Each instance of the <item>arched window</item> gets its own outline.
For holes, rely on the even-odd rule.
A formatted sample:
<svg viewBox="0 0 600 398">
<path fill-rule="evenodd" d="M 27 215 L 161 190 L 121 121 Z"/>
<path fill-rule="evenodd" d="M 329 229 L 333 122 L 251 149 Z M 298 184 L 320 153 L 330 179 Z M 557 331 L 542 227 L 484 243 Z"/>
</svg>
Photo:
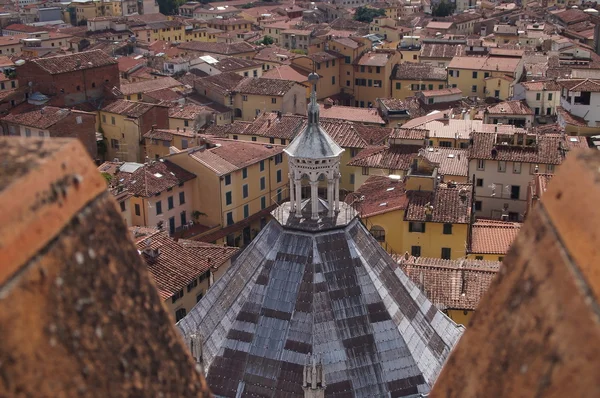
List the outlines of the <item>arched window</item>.
<svg viewBox="0 0 600 398">
<path fill-rule="evenodd" d="M 380 242 L 384 242 L 385 240 L 385 229 L 380 226 L 376 225 L 372 227 L 370 231 L 372 235 L 376 240 Z"/>
</svg>

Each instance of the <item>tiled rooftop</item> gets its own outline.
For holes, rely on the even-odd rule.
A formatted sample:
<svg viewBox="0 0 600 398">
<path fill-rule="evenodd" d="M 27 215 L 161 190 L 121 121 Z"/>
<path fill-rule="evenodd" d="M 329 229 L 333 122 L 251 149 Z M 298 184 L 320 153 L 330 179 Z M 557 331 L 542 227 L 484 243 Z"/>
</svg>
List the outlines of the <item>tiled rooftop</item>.
<svg viewBox="0 0 600 398">
<path fill-rule="evenodd" d="M 600 92 L 600 79 L 558 79 L 557 82 L 559 86 L 565 88 L 570 91 L 583 92 L 583 91 L 594 92 Z"/>
<path fill-rule="evenodd" d="M 180 44 L 179 48 L 180 50 L 189 51 L 227 55 L 232 55 L 245 53 L 255 51 L 255 47 L 247 42 L 224 43 L 208 42 L 193 41 Z"/>
<path fill-rule="evenodd" d="M 226 95 L 233 91 L 236 87 L 245 77 L 241 76 L 234 72 L 228 72 L 196 79 L 194 82 L 196 89 L 200 94 L 204 94 L 204 90 L 219 93 L 222 95 Z"/>
<path fill-rule="evenodd" d="M 513 100 L 515 101 L 504 101 L 486 108 L 486 112 L 492 115 L 533 115 L 534 113 L 532 109 L 528 107 L 525 101 Z"/>
<path fill-rule="evenodd" d="M 472 237 L 469 252 L 476 254 L 492 254 L 505 255 L 519 232 L 522 224 L 521 223 L 490 220 L 477 220 L 472 226 Z"/>
<path fill-rule="evenodd" d="M 152 161 L 141 166 L 131 173 L 123 171 L 118 171 L 110 181 L 110 187 L 117 191 L 126 190 L 137 196 L 148 198 L 167 190 L 192 179 L 197 177 L 195 175 L 172 163 L 167 160 Z"/>
<path fill-rule="evenodd" d="M 442 223 L 465 224 L 469 223 L 471 211 L 471 195 L 472 185 L 459 183 L 453 185 L 449 183 L 439 183 L 436 192 L 424 191 L 409 191 L 407 194 L 409 198 L 409 204 L 405 214 L 405 220 L 409 221 L 434 222 Z M 432 206 L 431 217 L 427 217 L 428 206 Z"/>
<path fill-rule="evenodd" d="M 384 125 L 385 121 L 381 117 L 376 109 L 370 108 L 359 108 L 355 107 L 332 105 L 334 106 L 320 105 L 320 115 L 322 118 L 337 119 L 361 123 L 376 124 Z"/>
<path fill-rule="evenodd" d="M 129 95 L 141 93 L 163 89 L 173 88 L 183 86 L 180 82 L 175 79 L 171 77 L 163 77 L 155 79 L 136 82 L 135 83 L 123 84 L 120 87 L 120 91 L 125 95 Z"/>
<path fill-rule="evenodd" d="M 450 59 L 456 56 L 461 56 L 465 55 L 465 46 L 457 44 L 435 43 L 422 43 L 420 57 L 431 58 L 445 58 Z"/>
<path fill-rule="evenodd" d="M 276 79 L 248 77 L 243 80 L 235 87 L 235 91 L 243 94 L 275 96 L 284 96 L 297 82 L 292 81 Z"/>
<path fill-rule="evenodd" d="M 391 78 L 397 80 L 435 80 L 446 81 L 447 77 L 447 73 L 445 68 L 435 67 L 428 64 L 423 64 L 406 62 L 404 63 L 398 64 L 394 67 Z"/>
<path fill-rule="evenodd" d="M 91 113 L 83 112 L 50 106 L 43 106 L 25 110 L 19 113 L 12 113 L 3 117 L 2 120 L 6 122 L 42 129 L 47 129 L 59 121 L 70 115 L 79 113 L 88 115 L 92 115 Z"/>
<path fill-rule="evenodd" d="M 230 173 L 282 153 L 285 147 L 281 145 L 267 144 L 255 142 L 229 139 L 215 138 L 208 138 L 211 147 L 207 149 L 191 148 L 187 153 L 195 160 L 199 162 L 220 176 Z M 219 146 L 213 146 L 211 145 L 219 144 Z"/>
<path fill-rule="evenodd" d="M 147 103 L 139 102 L 135 102 L 124 100 L 114 100 L 105 104 L 101 109 L 101 111 L 123 115 L 129 117 L 135 118 L 139 117 L 150 110 L 156 105 Z"/>
<path fill-rule="evenodd" d="M 58 74 L 70 72 L 78 70 L 82 70 L 112 65 L 116 65 L 117 61 L 101 50 L 94 50 L 92 51 L 82 52 L 66 55 L 61 55 L 43 58 L 34 59 L 29 61 L 34 63 L 47 72 L 51 74 Z"/>
<path fill-rule="evenodd" d="M 385 146 L 376 146 L 368 147 L 359 152 L 348 164 L 348 166 L 378 168 L 388 170 L 408 170 L 411 164 L 412 159 L 418 154 L 422 147 L 419 145 L 392 145 L 391 147 Z"/>
<path fill-rule="evenodd" d="M 360 57 L 357 62 L 357 65 L 362 66 L 385 66 L 388 62 L 391 54 L 384 52 L 367 52 Z"/>
<path fill-rule="evenodd" d="M 448 69 L 462 69 L 482 71 L 497 71 L 509 73 L 516 73 L 520 62 L 520 58 L 502 57 L 495 56 L 483 57 L 475 57 L 455 56 L 449 64 Z"/>
<path fill-rule="evenodd" d="M 211 113 L 211 109 L 206 107 L 190 103 L 186 103 L 186 104 L 173 107 L 169 109 L 169 117 L 172 118 L 180 119 L 195 120 L 200 114 L 205 113 Z"/>
<path fill-rule="evenodd" d="M 440 309 L 475 310 L 498 272 L 502 263 L 497 261 L 471 260 L 467 259 L 455 260 L 446 260 L 433 258 L 407 256 L 401 256 L 398 262 L 400 267 L 414 283 L 422 289 L 430 300 Z"/>
</svg>

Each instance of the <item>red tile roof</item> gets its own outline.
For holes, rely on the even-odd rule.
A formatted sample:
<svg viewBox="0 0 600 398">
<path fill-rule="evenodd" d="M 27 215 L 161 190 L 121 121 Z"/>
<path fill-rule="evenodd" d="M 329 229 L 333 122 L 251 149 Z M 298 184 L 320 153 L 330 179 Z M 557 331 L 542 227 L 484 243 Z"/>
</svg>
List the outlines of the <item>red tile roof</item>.
<svg viewBox="0 0 600 398">
<path fill-rule="evenodd" d="M 386 66 L 390 58 L 391 54 L 387 52 L 368 52 L 363 54 L 357 62 L 357 65 L 364 66 Z"/>
<path fill-rule="evenodd" d="M 489 220 L 477 220 L 472 227 L 472 235 L 469 253 L 478 254 L 494 254 L 505 255 L 519 232 L 522 224 L 520 223 Z"/>
<path fill-rule="evenodd" d="M 94 50 L 92 51 L 82 52 L 66 55 L 62 55 L 35 59 L 28 61 L 34 63 L 47 72 L 51 74 L 57 74 L 66 73 L 78 70 L 82 70 L 106 66 L 114 64 L 116 65 L 117 61 L 101 50 Z"/>
<path fill-rule="evenodd" d="M 220 176 L 230 173 L 282 153 L 285 146 L 247 141 L 217 138 L 206 138 L 210 144 L 208 149 L 193 148 L 187 152 L 194 159 Z M 217 144 L 220 146 L 212 146 Z"/>
<path fill-rule="evenodd" d="M 477 132 L 471 133 L 472 145 L 469 150 L 469 159 L 482 159 L 520 162 L 542 164 L 552 164 L 557 165 L 563 162 L 567 152 L 571 149 L 580 148 L 588 148 L 586 140 L 581 137 L 564 137 L 558 134 L 549 134 L 527 135 L 526 139 L 535 139 L 536 144 L 527 146 L 513 145 L 507 145 L 496 142 L 497 133 Z"/>
<path fill-rule="evenodd" d="M 181 119 L 192 120 L 196 119 L 200 115 L 205 113 L 210 114 L 213 110 L 204 106 L 188 103 L 185 104 L 173 107 L 169 109 L 169 118 Z"/>
<path fill-rule="evenodd" d="M 115 174 L 110 183 L 111 188 L 118 190 L 126 190 L 135 195 L 148 198 L 167 190 L 192 179 L 196 178 L 196 175 L 166 160 L 152 161 L 141 166 L 131 173 L 119 171 Z"/>
<path fill-rule="evenodd" d="M 534 113 L 532 109 L 528 107 L 526 103 L 523 101 L 514 100 L 516 101 L 506 101 L 487 107 L 486 110 L 489 114 L 500 115 L 500 114 L 511 115 L 533 115 Z"/>
<path fill-rule="evenodd" d="M 236 91 L 242 94 L 275 96 L 283 96 L 297 84 L 296 82 L 292 81 L 276 79 L 247 77 L 238 84 L 235 88 Z"/>
<path fill-rule="evenodd" d="M 296 82 L 303 83 L 308 81 L 308 77 L 306 73 L 295 67 L 291 65 L 281 65 L 274 68 L 272 68 L 264 72 L 262 76 L 265 78 L 287 80 Z"/>
<path fill-rule="evenodd" d="M 442 223 L 465 224 L 469 223 L 471 211 L 471 196 L 472 184 L 458 184 L 452 185 L 448 183 L 440 183 L 435 192 L 425 191 L 410 191 L 406 194 L 409 196 L 409 204 L 405 214 L 405 220 L 409 221 L 434 222 Z M 432 206 L 431 213 L 431 217 L 427 217 L 428 206 Z"/>
<path fill-rule="evenodd" d="M 361 123 L 376 124 L 384 125 L 386 123 L 379 114 L 378 110 L 373 108 L 361 108 L 346 106 L 337 106 L 339 105 L 330 106 L 320 105 L 320 115 L 322 118 L 337 119 Z"/>
<path fill-rule="evenodd" d="M 247 42 L 224 43 L 191 41 L 193 42 L 182 43 L 178 48 L 185 51 L 193 51 L 205 53 L 228 55 L 232 55 L 245 53 L 255 51 L 255 47 Z"/>
<path fill-rule="evenodd" d="M 419 145 L 394 145 L 390 147 L 386 146 L 374 146 L 366 148 L 359 152 L 348 164 L 350 166 L 376 168 L 390 170 L 408 170 L 411 164 L 412 160 L 419 152 L 423 147 Z"/>
<path fill-rule="evenodd" d="M 423 290 L 426 295 L 438 309 L 443 310 L 447 309 L 470 310 L 475 310 L 483 296 L 487 291 L 492 281 L 499 271 L 501 263 L 494 261 L 472 260 L 446 260 L 434 258 L 414 257 L 406 255 L 400 257 L 399 266 L 416 285 Z"/>
<path fill-rule="evenodd" d="M 49 106 L 43 106 L 25 110 L 19 113 L 11 113 L 2 118 L 3 121 L 36 128 L 41 129 L 47 129 L 61 120 L 73 114 L 94 115 L 91 113 Z"/>
<path fill-rule="evenodd" d="M 171 77 L 164 77 L 156 79 L 136 82 L 135 83 L 123 84 L 120 87 L 120 91 L 125 95 L 129 95 L 169 88 L 181 87 L 182 83 Z"/>
<path fill-rule="evenodd" d="M 142 229 L 133 227 L 129 229 L 134 237 L 138 250 L 157 286 L 160 295 L 163 300 L 167 300 L 180 290 L 185 289 L 190 282 L 209 271 L 211 266 L 203 255 L 203 251 L 201 247 L 188 248 L 170 238 L 166 232 L 156 230 L 152 232 L 146 228 Z M 220 258 L 221 263 L 227 260 Z M 223 246 L 218 249 L 224 251 Z"/>
<path fill-rule="evenodd" d="M 583 92 L 581 91 L 596 92 L 600 92 L 600 79 L 591 79 L 587 78 L 585 79 L 558 79 L 557 81 L 558 85 L 570 91 Z"/>
<path fill-rule="evenodd" d="M 361 217 L 372 217 L 376 215 L 398 210 L 404 210 L 408 205 L 408 198 L 406 194 L 404 182 L 383 176 L 370 176 L 353 195 L 348 195 L 345 201 L 356 209 Z"/>
<path fill-rule="evenodd" d="M 129 117 L 135 118 L 139 117 L 149 111 L 155 106 L 160 106 L 158 105 L 140 102 L 135 102 L 124 100 L 115 100 L 105 104 L 100 110 L 104 112 L 119 114 Z"/>
</svg>

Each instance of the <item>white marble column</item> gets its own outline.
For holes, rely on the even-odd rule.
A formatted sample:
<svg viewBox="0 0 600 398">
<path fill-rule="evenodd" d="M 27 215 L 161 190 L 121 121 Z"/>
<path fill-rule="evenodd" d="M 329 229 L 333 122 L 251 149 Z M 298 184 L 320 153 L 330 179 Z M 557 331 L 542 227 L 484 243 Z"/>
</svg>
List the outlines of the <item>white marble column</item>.
<svg viewBox="0 0 600 398">
<path fill-rule="evenodd" d="M 295 186 L 296 192 L 295 196 L 296 204 L 296 211 L 295 213 L 297 217 L 301 217 L 302 216 L 301 207 L 302 194 L 301 189 L 302 185 L 301 183 L 301 179 L 295 179 Z"/>
<path fill-rule="evenodd" d="M 330 216 L 331 218 L 334 214 L 334 179 L 328 179 L 327 188 L 328 211 L 329 218 Z"/>
<path fill-rule="evenodd" d="M 339 212 L 339 180 L 340 176 L 339 172 L 336 172 L 335 182 L 334 191 L 334 198 L 335 196 L 334 203 L 335 211 L 338 212 Z"/>
<path fill-rule="evenodd" d="M 318 211 L 318 203 L 319 205 L 318 198 L 318 181 L 312 181 L 310 182 L 311 186 L 311 219 L 315 220 L 319 218 Z"/>
<path fill-rule="evenodd" d="M 295 198 L 295 193 L 294 178 L 293 173 L 289 173 L 290 191 L 290 211 L 291 213 L 295 212 L 296 205 Z"/>
</svg>

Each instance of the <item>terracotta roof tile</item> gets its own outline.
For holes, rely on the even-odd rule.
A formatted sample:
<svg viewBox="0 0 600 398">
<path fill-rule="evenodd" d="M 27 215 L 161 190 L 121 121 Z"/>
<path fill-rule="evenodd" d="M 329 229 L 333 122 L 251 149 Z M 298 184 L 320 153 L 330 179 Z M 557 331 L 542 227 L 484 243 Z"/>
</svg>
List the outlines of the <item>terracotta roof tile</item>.
<svg viewBox="0 0 600 398">
<path fill-rule="evenodd" d="M 205 149 L 194 148 L 188 152 L 191 157 L 204 165 L 220 176 L 238 170 L 274 156 L 283 153 L 284 146 L 247 141 L 216 138 L 208 138 L 209 148 Z M 212 146 L 218 144 L 220 146 Z"/>
<path fill-rule="evenodd" d="M 34 59 L 30 61 L 34 63 L 47 72 L 51 74 L 58 74 L 70 72 L 77 70 L 81 70 L 94 68 L 117 64 L 117 61 L 101 50 L 92 50 L 94 51 L 81 52 L 67 55 L 63 55 Z"/>
<path fill-rule="evenodd" d="M 194 51 L 208 53 L 227 55 L 232 55 L 245 53 L 255 51 L 255 47 L 247 42 L 224 43 L 192 41 L 180 44 L 179 49 L 186 51 Z"/>
<path fill-rule="evenodd" d="M 357 65 L 364 66 L 383 66 L 387 65 L 391 54 L 387 52 L 367 52 L 360 57 L 357 62 Z"/>
<path fill-rule="evenodd" d="M 381 117 L 377 109 L 369 108 L 359 108 L 347 106 L 328 106 L 320 105 L 320 115 L 322 118 L 337 119 L 345 120 L 354 122 L 376 124 L 384 125 L 385 121 Z"/>
<path fill-rule="evenodd" d="M 293 81 L 282 80 L 278 79 L 248 77 L 243 80 L 235 87 L 235 91 L 243 94 L 277 96 L 283 96 L 297 83 Z"/>
<path fill-rule="evenodd" d="M 447 73 L 445 68 L 434 67 L 434 66 L 428 64 L 424 64 L 405 62 L 406 63 L 396 64 L 392 73 L 391 79 L 396 80 L 435 80 L 446 81 L 447 77 Z"/>
<path fill-rule="evenodd" d="M 575 91 L 580 92 L 584 91 L 595 92 L 600 92 L 600 79 L 559 79 L 557 81 L 558 85 L 570 91 Z"/>
<path fill-rule="evenodd" d="M 486 108 L 486 112 L 494 115 L 498 114 L 515 115 L 533 115 L 534 113 L 532 109 L 528 107 L 525 101 L 514 100 L 516 101 L 504 101 Z"/>
<path fill-rule="evenodd" d="M 123 171 L 118 171 L 110 182 L 110 187 L 116 190 L 126 190 L 135 195 L 148 198 L 175 186 L 195 178 L 195 175 L 172 163 L 167 160 L 152 161 L 141 166 L 131 173 Z"/>
<path fill-rule="evenodd" d="M 169 109 L 169 118 L 181 119 L 194 120 L 200 115 L 204 113 L 210 114 L 212 111 L 212 109 L 203 106 L 190 103 L 186 103 L 186 104 L 173 107 Z"/>
<path fill-rule="evenodd" d="M 442 223 L 465 224 L 469 222 L 471 210 L 471 196 L 472 184 L 458 184 L 440 183 L 435 192 L 419 191 L 409 191 L 407 194 L 409 198 L 409 204 L 405 214 L 405 220 L 409 221 L 434 222 Z M 430 218 L 426 216 L 428 205 L 433 206 L 432 212 Z"/>
<path fill-rule="evenodd" d="M 299 83 L 303 83 L 308 81 L 308 76 L 305 72 L 291 65 L 282 65 L 272 68 L 271 68 L 263 73 L 262 77 L 266 78 L 275 79 L 287 80 L 292 81 Z"/>
<path fill-rule="evenodd" d="M 129 229 L 133 235 L 139 252 L 155 282 L 161 298 L 167 300 L 180 290 L 186 288 L 188 284 L 210 270 L 211 265 L 207 262 L 206 257 L 200 256 L 202 249 L 198 248 L 191 249 L 185 247 L 168 236 L 167 232 L 156 230 L 152 233 L 148 233 L 147 227 L 142 231 L 133 227 Z"/>
<path fill-rule="evenodd" d="M 497 254 L 502 255 L 506 254 L 520 230 L 522 223 L 485 220 L 477 220 L 472 227 L 472 235 L 469 253 L 482 254 Z"/>
<path fill-rule="evenodd" d="M 329 50 L 325 50 L 327 51 L 323 51 L 314 53 L 308 55 L 308 57 L 314 61 L 319 63 L 344 58 L 344 55 L 341 54 L 337 52 Z"/>
<path fill-rule="evenodd" d="M 119 114 L 129 117 L 135 118 L 139 117 L 147 112 L 157 105 L 148 103 L 127 101 L 128 100 L 115 100 L 105 104 L 100 110 L 104 112 Z"/>
<path fill-rule="evenodd" d="M 226 95 L 233 91 L 236 87 L 245 77 L 241 76 L 234 72 L 229 72 L 196 79 L 194 82 L 196 90 L 201 94 L 203 94 L 205 90 L 218 93 L 222 95 Z"/>
<path fill-rule="evenodd" d="M 449 64 L 448 68 L 453 69 L 482 70 L 480 71 L 497 71 L 511 73 L 516 73 L 520 62 L 520 58 L 502 57 L 491 57 L 493 56 L 485 57 L 455 56 Z"/>
<path fill-rule="evenodd" d="M 255 60 L 275 62 L 282 63 L 284 64 L 289 63 L 291 59 L 296 58 L 299 54 L 292 53 L 288 50 L 284 48 L 273 45 L 271 45 L 260 48 L 254 57 Z"/>
<path fill-rule="evenodd" d="M 462 90 L 458 88 L 445 88 L 447 89 L 429 90 L 421 91 L 421 95 L 426 98 L 442 96 L 451 95 L 462 94 Z"/>
<path fill-rule="evenodd" d="M 580 148 L 588 148 L 586 140 L 581 137 L 568 137 L 568 139 L 557 134 L 547 134 L 529 135 L 523 140 L 535 140 L 531 145 L 510 145 L 497 142 L 497 133 L 475 132 L 472 135 L 472 145 L 469 150 L 469 155 L 470 159 L 481 159 L 511 161 L 541 164 L 550 164 L 557 165 L 563 162 L 567 152 L 571 149 Z"/>
<path fill-rule="evenodd" d="M 179 136 L 183 137 L 192 138 L 197 135 L 190 129 L 154 129 L 145 133 L 142 137 L 156 140 L 171 141 L 174 136 Z"/>
<path fill-rule="evenodd" d="M 90 113 L 49 106 L 44 106 L 42 107 L 36 107 L 32 109 L 28 109 L 22 112 L 9 114 L 2 118 L 6 122 L 43 129 L 47 129 L 61 120 L 74 113 L 79 113 L 87 115 L 93 115 Z"/>
<path fill-rule="evenodd" d="M 434 305 L 441 310 L 449 309 L 470 310 L 475 310 L 483 296 L 487 291 L 492 281 L 500 269 L 501 263 L 494 261 L 472 260 L 446 260 L 434 258 L 415 257 L 407 256 L 400 259 L 399 266 L 416 285 L 421 288 Z"/>
<path fill-rule="evenodd" d="M 128 95 L 168 88 L 173 88 L 183 86 L 180 82 L 171 77 L 165 77 L 156 79 L 149 80 L 126 84 L 121 84 L 120 90 L 124 95 Z"/>
<path fill-rule="evenodd" d="M 425 140 L 429 130 L 424 129 L 410 128 L 396 128 L 389 138 L 392 139 L 396 139 L 419 140 Z"/>
<path fill-rule="evenodd" d="M 370 176 L 360 187 L 355 193 L 357 195 L 347 195 L 346 202 L 354 207 L 362 217 L 371 217 L 376 215 L 398 210 L 404 210 L 408 205 L 408 198 L 406 194 L 404 182 L 383 176 Z M 358 202 L 356 198 L 362 198 Z"/>
<path fill-rule="evenodd" d="M 359 152 L 348 164 L 350 166 L 376 168 L 390 170 L 408 170 L 410 166 L 412 159 L 417 156 L 422 147 L 417 145 L 394 145 L 390 147 L 386 146 L 375 146 L 366 148 Z"/>
<path fill-rule="evenodd" d="M 451 59 L 456 56 L 461 56 L 465 55 L 465 46 L 456 44 L 434 43 L 424 43 L 421 47 L 420 57 L 429 58 L 446 58 Z"/>
<path fill-rule="evenodd" d="M 165 88 L 161 89 L 144 92 L 144 95 L 155 100 L 164 102 L 168 105 L 170 103 L 178 101 L 184 98 L 182 94 L 170 88 Z"/>
<path fill-rule="evenodd" d="M 463 149 L 436 147 L 429 147 L 422 152 L 426 158 L 432 162 L 438 164 L 438 173 L 444 176 L 457 176 L 468 177 L 468 150 Z M 447 177 L 444 181 L 448 181 L 451 178 Z"/>
</svg>

